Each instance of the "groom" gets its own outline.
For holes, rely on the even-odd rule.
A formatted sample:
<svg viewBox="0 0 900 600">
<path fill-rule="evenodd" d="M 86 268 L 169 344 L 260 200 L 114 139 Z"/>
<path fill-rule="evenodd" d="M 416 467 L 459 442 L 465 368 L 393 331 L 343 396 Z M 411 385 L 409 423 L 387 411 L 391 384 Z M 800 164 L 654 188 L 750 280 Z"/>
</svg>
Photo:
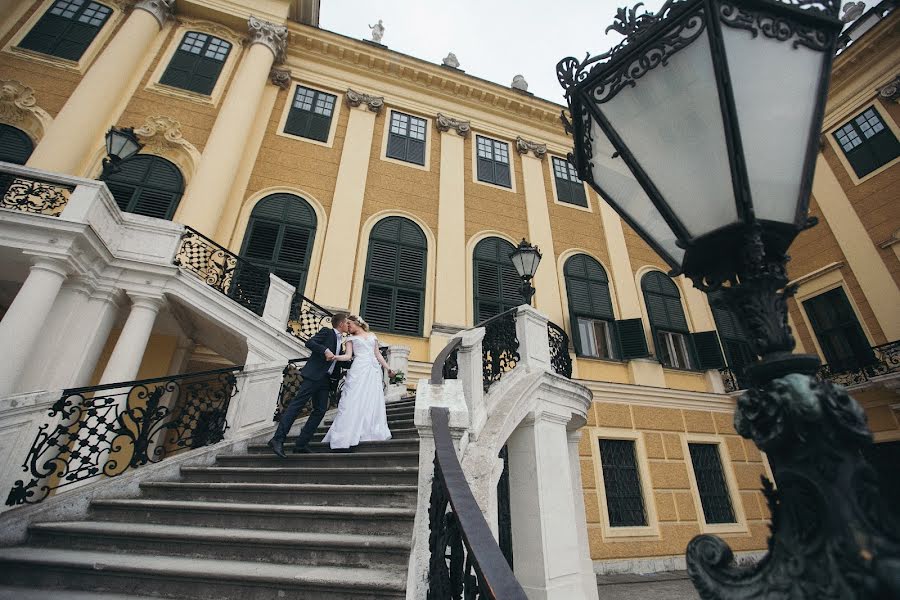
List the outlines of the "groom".
<svg viewBox="0 0 900 600">
<path fill-rule="evenodd" d="M 335 356 L 339 353 L 342 334 L 347 333 L 349 325 L 346 313 L 336 313 L 331 319 L 332 327 L 324 327 L 304 344 L 313 352 L 300 372 L 303 378 L 300 388 L 285 410 L 274 435 L 268 443 L 268 447 L 281 458 L 286 458 L 283 446 L 288 433 L 299 413 L 311 398 L 313 409 L 299 435 L 294 448 L 294 453 L 307 453 L 311 452 L 307 445 L 321 422 L 328 407 L 329 385 L 331 377 L 337 375 Z"/>
</svg>

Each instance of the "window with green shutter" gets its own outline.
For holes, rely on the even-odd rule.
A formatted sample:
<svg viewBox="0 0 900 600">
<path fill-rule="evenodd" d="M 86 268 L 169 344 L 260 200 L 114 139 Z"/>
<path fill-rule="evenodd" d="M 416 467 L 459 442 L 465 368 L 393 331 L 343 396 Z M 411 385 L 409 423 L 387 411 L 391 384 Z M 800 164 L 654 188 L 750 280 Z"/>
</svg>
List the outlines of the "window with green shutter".
<svg viewBox="0 0 900 600">
<path fill-rule="evenodd" d="M 564 274 L 568 296 L 570 317 L 577 353 L 581 356 L 612 359 L 619 355 L 614 316 L 607 274 L 601 265 L 591 257 L 583 254 L 578 254 L 569 258 L 564 265 Z"/>
<path fill-rule="evenodd" d="M 162 84 L 207 95 L 212 93 L 222 69 L 231 49 L 231 43 L 203 32 L 190 31 L 186 33 L 179 47 L 173 55 L 166 70 L 160 80 Z"/>
<path fill-rule="evenodd" d="M 427 126 L 426 120 L 395 111 L 391 111 L 391 119 L 386 151 L 386 156 L 400 160 L 424 166 L 425 162 L 425 146 Z"/>
<path fill-rule="evenodd" d="M 685 369 L 693 368 L 692 351 L 689 329 L 681 302 L 680 294 L 675 283 L 664 274 L 658 271 L 651 271 L 643 276 L 641 284 L 656 349 L 657 357 L 664 366 Z"/>
<path fill-rule="evenodd" d="M 297 86 L 283 131 L 290 134 L 323 142 L 328 140 L 335 105 L 337 99 L 335 95 L 307 88 L 303 86 Z"/>
<path fill-rule="evenodd" d="M 184 190 L 184 180 L 181 172 L 176 165 L 166 159 L 153 155 L 138 154 L 121 162 L 119 171 L 107 177 L 105 181 L 121 211 L 157 218 L 171 220 L 180 201 Z"/>
<path fill-rule="evenodd" d="M 278 193 L 267 196 L 255 205 L 249 220 L 240 255 L 255 265 L 262 267 L 297 288 L 300 293 L 304 293 L 309 266 L 317 225 L 317 218 L 314 210 L 307 201 L 300 197 L 289 193 Z"/>
<path fill-rule="evenodd" d="M 112 13 L 112 9 L 102 4 L 88 0 L 56 0 L 18 45 L 19 47 L 73 61 L 78 61 Z"/>
<path fill-rule="evenodd" d="M 420 227 L 410 220 L 402 217 L 387 217 L 376 224 L 370 235 L 361 311 L 363 317 L 373 329 L 405 335 L 422 335 L 427 261 L 427 241 Z"/>
<path fill-rule="evenodd" d="M 0 123 L 0 161 L 23 165 L 26 163 L 34 148 L 34 145 L 30 137 L 23 131 L 15 127 L 5 124 Z"/>
<path fill-rule="evenodd" d="M 477 155 L 477 180 L 509 188 L 511 187 L 509 144 L 478 135 L 476 139 Z"/>
<path fill-rule="evenodd" d="M 520 293 L 522 282 L 510 258 L 510 254 L 514 251 L 515 247 L 505 240 L 495 237 L 489 237 L 482 240 L 476 245 L 473 255 L 474 301 L 475 322 L 479 323 L 505 311 L 520 305 L 524 302 Z"/>
<path fill-rule="evenodd" d="M 875 108 L 871 106 L 832 133 L 858 177 L 863 177 L 900 156 L 900 142 Z"/>
<path fill-rule="evenodd" d="M 876 358 L 842 287 L 838 287 L 802 302 L 824 356 L 825 361 L 833 372 L 852 370 L 873 363 Z"/>
<path fill-rule="evenodd" d="M 557 195 L 559 202 L 571 204 L 587 208 L 588 204 L 583 182 L 579 179 L 575 167 L 565 160 L 557 157 L 552 157 L 553 174 L 555 180 Z"/>
<path fill-rule="evenodd" d="M 725 305 L 722 299 L 722 291 L 718 290 L 707 295 L 724 352 L 727 364 L 735 374 L 743 387 L 743 374 L 744 368 L 755 360 L 746 335 L 737 317 L 732 310 Z"/>
</svg>

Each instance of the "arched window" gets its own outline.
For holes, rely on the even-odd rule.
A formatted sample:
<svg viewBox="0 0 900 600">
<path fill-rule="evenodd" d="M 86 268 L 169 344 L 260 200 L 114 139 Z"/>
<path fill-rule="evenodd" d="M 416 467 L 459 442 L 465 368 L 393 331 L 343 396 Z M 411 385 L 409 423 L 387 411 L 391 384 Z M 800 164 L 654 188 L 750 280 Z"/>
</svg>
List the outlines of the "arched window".
<svg viewBox="0 0 900 600">
<path fill-rule="evenodd" d="M 166 70 L 160 79 L 159 83 L 207 95 L 211 94 L 232 46 L 229 42 L 206 33 L 191 31 L 186 33 L 179 47 L 173 55 Z"/>
<path fill-rule="evenodd" d="M 112 9 L 102 4 L 88 0 L 56 0 L 18 45 L 23 48 L 69 60 L 78 61 L 89 46 L 112 12 Z"/>
<path fill-rule="evenodd" d="M 34 148 L 34 145 L 31 139 L 24 131 L 6 124 L 0 124 L 0 161 L 8 162 L 21 165 L 26 163 Z"/>
<path fill-rule="evenodd" d="M 568 259 L 563 267 L 569 304 L 570 317 L 578 355 L 583 356 L 603 358 L 615 358 L 618 354 L 614 324 L 615 320 L 606 272 L 596 260 L 584 254 L 578 254 Z"/>
<path fill-rule="evenodd" d="M 310 204 L 301 197 L 287 193 L 277 193 L 268 196 L 256 204 L 251 214 L 243 244 L 241 255 L 255 264 L 266 268 L 272 273 L 294 286 L 302 293 L 304 293 L 317 224 L 316 214 Z"/>
<path fill-rule="evenodd" d="M 722 293 L 720 290 L 707 295 L 725 355 L 727 363 L 741 382 L 743 381 L 742 375 L 744 367 L 755 360 L 744 331 L 735 313 L 721 302 Z"/>
<path fill-rule="evenodd" d="M 121 162 L 119 171 L 107 177 L 105 181 L 122 211 L 163 219 L 171 220 L 184 192 L 184 180 L 181 172 L 175 164 L 159 156 L 138 154 Z"/>
<path fill-rule="evenodd" d="M 641 283 L 658 359 L 665 366 L 686 369 L 693 368 L 690 334 L 677 285 L 668 277 L 659 271 L 651 271 L 643 276 Z"/>
<path fill-rule="evenodd" d="M 387 217 L 376 224 L 370 235 L 362 302 L 361 314 L 373 329 L 407 335 L 422 335 L 427 255 L 427 244 L 425 236 L 420 227 L 410 220 L 402 217 Z"/>
<path fill-rule="evenodd" d="M 522 282 L 509 256 L 515 249 L 513 245 L 503 239 L 495 237 L 489 237 L 482 240 L 476 245 L 473 255 L 474 301 L 475 322 L 479 323 L 494 316 L 524 303 L 520 291 Z"/>
</svg>

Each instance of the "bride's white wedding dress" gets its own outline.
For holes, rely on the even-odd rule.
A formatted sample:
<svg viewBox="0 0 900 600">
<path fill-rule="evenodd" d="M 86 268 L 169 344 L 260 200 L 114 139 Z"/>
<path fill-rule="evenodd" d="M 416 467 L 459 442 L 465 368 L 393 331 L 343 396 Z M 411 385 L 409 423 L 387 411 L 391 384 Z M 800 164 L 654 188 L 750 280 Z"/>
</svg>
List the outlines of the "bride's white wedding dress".
<svg viewBox="0 0 900 600">
<path fill-rule="evenodd" d="M 346 341 L 353 344 L 353 362 L 346 374 L 337 413 L 332 424 L 322 441 L 330 443 L 331 449 L 344 449 L 355 446 L 364 441 L 381 441 L 391 439 L 391 434 L 387 426 L 382 368 L 374 354 L 378 343 L 374 334 L 367 337 L 352 336 Z"/>
</svg>

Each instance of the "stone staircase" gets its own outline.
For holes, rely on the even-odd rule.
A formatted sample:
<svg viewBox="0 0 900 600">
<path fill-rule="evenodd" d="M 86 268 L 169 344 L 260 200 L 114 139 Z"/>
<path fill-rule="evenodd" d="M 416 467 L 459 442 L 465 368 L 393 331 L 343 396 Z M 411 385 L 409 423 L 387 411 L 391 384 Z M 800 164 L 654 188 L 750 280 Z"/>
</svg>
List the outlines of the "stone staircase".
<svg viewBox="0 0 900 600">
<path fill-rule="evenodd" d="M 247 453 L 219 455 L 212 466 L 182 468 L 179 481 L 143 481 L 139 498 L 93 500 L 85 521 L 32 523 L 25 546 L 0 548 L 0 598 L 21 600 L 155 598 L 270 600 L 275 599 L 345 599 L 404 598 L 417 491 L 419 441 L 413 422 L 414 399 L 407 398 L 388 404 L 388 418 L 393 440 L 360 444 L 353 453 L 333 453 L 320 441 L 331 421 L 326 419 L 311 444 L 312 454 L 290 454 L 286 460 L 277 458 L 261 443 L 250 446 Z"/>
</svg>

